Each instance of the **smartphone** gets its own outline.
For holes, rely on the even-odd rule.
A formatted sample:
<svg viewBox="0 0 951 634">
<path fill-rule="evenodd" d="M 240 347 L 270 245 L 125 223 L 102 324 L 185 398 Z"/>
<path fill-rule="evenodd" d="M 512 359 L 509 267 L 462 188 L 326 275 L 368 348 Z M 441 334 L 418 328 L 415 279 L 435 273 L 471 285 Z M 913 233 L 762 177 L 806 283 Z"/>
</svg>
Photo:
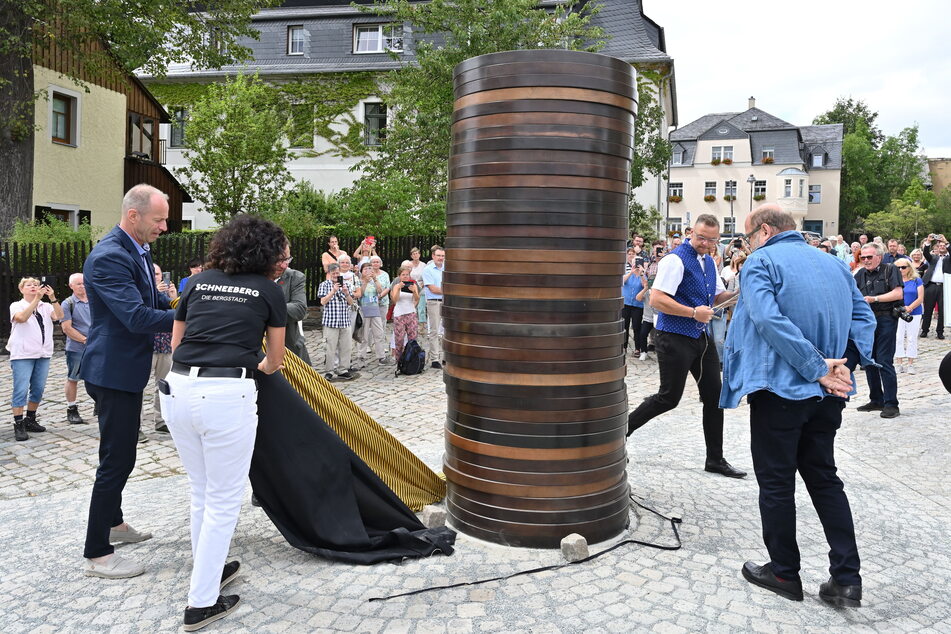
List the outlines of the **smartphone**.
<svg viewBox="0 0 951 634">
<path fill-rule="evenodd" d="M 642 257 L 636 257 L 634 261 L 634 266 L 637 267 L 643 267 L 645 263 L 645 259 Z"/>
<path fill-rule="evenodd" d="M 170 272 L 167 272 L 167 271 L 162 273 L 162 280 L 166 285 L 170 284 L 171 280 L 171 276 Z"/>
</svg>

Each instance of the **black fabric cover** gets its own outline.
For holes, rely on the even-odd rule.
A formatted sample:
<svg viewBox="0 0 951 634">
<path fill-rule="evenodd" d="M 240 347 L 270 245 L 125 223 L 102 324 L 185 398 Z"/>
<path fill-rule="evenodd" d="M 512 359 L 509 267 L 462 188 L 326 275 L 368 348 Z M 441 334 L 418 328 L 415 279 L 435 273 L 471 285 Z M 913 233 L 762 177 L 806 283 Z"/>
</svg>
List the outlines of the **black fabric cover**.
<svg viewBox="0 0 951 634">
<path fill-rule="evenodd" d="M 365 564 L 428 556 L 438 552 L 450 555 L 456 532 L 446 527 L 427 529 L 409 509 L 307 404 L 282 376 L 276 374 L 258 378 L 258 425 L 256 443 L 250 469 L 252 488 L 267 515 L 290 544 L 298 549 L 336 561 Z"/>
</svg>

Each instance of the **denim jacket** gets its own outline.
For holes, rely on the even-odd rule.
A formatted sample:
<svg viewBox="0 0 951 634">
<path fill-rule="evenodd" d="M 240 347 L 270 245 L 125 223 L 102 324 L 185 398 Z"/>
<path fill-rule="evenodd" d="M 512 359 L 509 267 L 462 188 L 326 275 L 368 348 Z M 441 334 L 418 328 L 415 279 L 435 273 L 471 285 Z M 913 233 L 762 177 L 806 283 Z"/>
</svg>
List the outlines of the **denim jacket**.
<svg viewBox="0 0 951 634">
<path fill-rule="evenodd" d="M 871 358 L 876 323 L 873 314 L 856 287 L 847 265 L 835 257 L 809 246 L 797 231 L 787 231 L 774 236 L 747 258 L 740 279 L 741 293 L 725 343 L 723 368 L 724 376 L 720 407 L 736 408 L 742 396 L 760 390 L 768 390 L 785 399 L 796 400 L 828 396 L 817 380 L 827 373 L 826 358 L 844 358 L 850 340 L 856 345 L 862 365 L 875 365 Z"/>
</svg>

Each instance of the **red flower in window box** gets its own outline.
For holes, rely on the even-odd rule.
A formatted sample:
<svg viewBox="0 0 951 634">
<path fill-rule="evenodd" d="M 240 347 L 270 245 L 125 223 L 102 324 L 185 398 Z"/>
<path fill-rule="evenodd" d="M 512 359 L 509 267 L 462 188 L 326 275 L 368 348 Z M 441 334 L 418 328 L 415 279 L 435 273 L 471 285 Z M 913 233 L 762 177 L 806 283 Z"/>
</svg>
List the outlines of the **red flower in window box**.
<svg viewBox="0 0 951 634">
<path fill-rule="evenodd" d="M 730 158 L 724 158 L 722 161 L 723 164 L 727 165 L 731 165 L 733 162 L 734 161 Z"/>
<path fill-rule="evenodd" d="M 773 164 L 774 162 L 774 158 L 769 156 L 762 158 L 762 163 L 765 164 Z"/>
<path fill-rule="evenodd" d="M 682 197 L 678 195 L 671 195 L 668 197 L 668 201 L 672 203 L 678 203 L 682 201 Z"/>
<path fill-rule="evenodd" d="M 713 202 L 717 199 L 715 195 L 705 195 L 704 197 L 704 201 L 709 202 Z"/>
</svg>

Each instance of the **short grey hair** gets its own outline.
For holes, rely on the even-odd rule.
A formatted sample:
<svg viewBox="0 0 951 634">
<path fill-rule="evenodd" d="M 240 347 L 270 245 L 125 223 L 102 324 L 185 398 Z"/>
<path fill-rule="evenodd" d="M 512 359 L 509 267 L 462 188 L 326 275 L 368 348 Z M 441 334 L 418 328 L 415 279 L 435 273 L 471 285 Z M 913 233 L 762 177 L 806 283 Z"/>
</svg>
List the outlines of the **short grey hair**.
<svg viewBox="0 0 951 634">
<path fill-rule="evenodd" d="M 719 229 L 720 225 L 719 221 L 714 215 L 705 213 L 697 216 L 694 225 L 701 224 L 706 226 L 715 227 Z"/>
<path fill-rule="evenodd" d="M 156 188 L 150 185 L 142 183 L 134 186 L 124 195 L 122 202 L 122 214 L 126 215 L 131 208 L 146 213 L 151 210 L 151 201 L 154 196 L 160 196 L 167 201 L 169 199 L 168 195 Z"/>
<path fill-rule="evenodd" d="M 876 255 L 881 256 L 884 254 L 884 248 L 880 242 L 869 242 L 862 246 L 862 251 L 869 249 L 874 250 Z"/>
<path fill-rule="evenodd" d="M 765 224 L 780 231 L 786 231 L 796 229 L 796 221 L 790 213 L 782 210 L 772 205 L 764 205 L 754 210 L 749 217 L 751 226 L 758 227 Z"/>
<path fill-rule="evenodd" d="M 78 278 L 83 276 L 84 275 L 80 272 L 76 272 L 71 274 L 68 279 L 68 285 L 71 286 L 78 280 Z"/>
<path fill-rule="evenodd" d="M 345 253 L 338 256 L 337 261 L 338 265 L 341 262 L 345 261 L 350 262 L 352 263 L 351 258 Z"/>
</svg>

